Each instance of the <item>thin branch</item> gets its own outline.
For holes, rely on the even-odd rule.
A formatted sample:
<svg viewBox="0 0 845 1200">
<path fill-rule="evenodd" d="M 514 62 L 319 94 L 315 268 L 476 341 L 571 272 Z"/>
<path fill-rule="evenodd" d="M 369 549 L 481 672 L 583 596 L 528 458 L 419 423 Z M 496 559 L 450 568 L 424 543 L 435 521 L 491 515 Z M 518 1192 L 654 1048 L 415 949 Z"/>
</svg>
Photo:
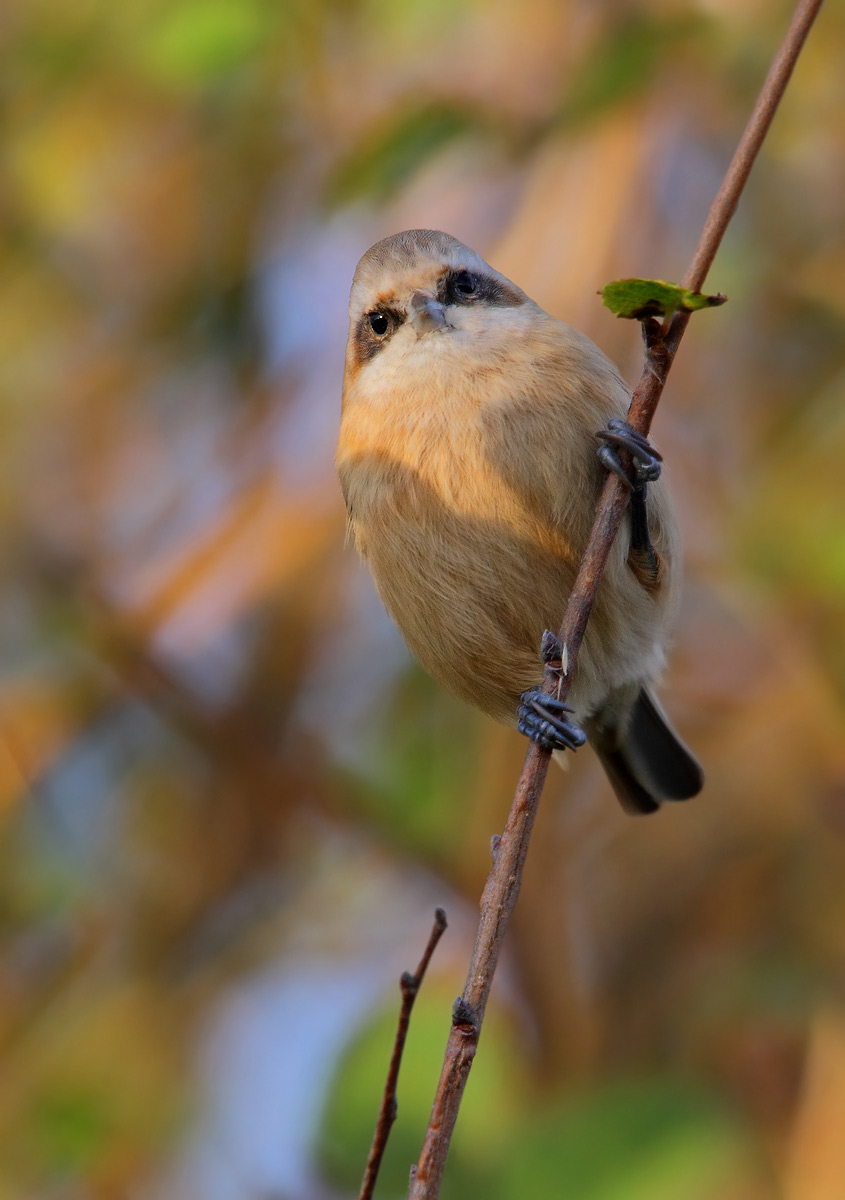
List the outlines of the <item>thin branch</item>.
<svg viewBox="0 0 845 1200">
<path fill-rule="evenodd" d="M 400 978 L 401 1004 L 398 1024 L 381 1106 L 358 1200 L 371 1200 L 391 1128 L 397 1116 L 397 1084 L 401 1060 L 408 1031 L 413 1005 L 434 951 L 447 925 L 446 914 L 442 908 L 437 908 L 431 933 L 426 947 L 415 973 L 404 972 Z"/>
<path fill-rule="evenodd" d="M 438 1196 L 446 1157 L 464 1089 L 473 1060 L 501 944 L 516 903 L 528 844 L 549 762 L 549 752 L 530 743 L 504 834 L 497 846 L 481 904 L 481 917 L 463 994 L 456 1003 L 441 1075 L 420 1159 L 412 1171 L 408 1200 L 434 1200 Z M 801 0 L 711 209 L 683 286 L 699 291 L 717 251 L 805 39 L 823 0 Z M 610 474 L 604 485 L 591 534 L 566 611 L 560 634 L 566 670 L 558 663 L 546 663 L 544 689 L 566 698 L 586 625 L 612 544 L 624 516 L 629 496 L 615 475 Z M 647 346 L 645 368 L 631 401 L 628 419 L 635 429 L 647 433 L 670 368 L 691 314 L 678 312 L 662 327 L 644 322 Z"/>
<path fill-rule="evenodd" d="M 723 235 L 734 212 L 757 155 L 768 131 L 809 31 L 821 7 L 822 0 L 802 0 L 797 6 L 789 29 L 774 59 L 751 116 L 719 190 L 712 204 L 696 251 L 684 281 L 684 287 L 700 291 L 720 245 Z"/>
</svg>

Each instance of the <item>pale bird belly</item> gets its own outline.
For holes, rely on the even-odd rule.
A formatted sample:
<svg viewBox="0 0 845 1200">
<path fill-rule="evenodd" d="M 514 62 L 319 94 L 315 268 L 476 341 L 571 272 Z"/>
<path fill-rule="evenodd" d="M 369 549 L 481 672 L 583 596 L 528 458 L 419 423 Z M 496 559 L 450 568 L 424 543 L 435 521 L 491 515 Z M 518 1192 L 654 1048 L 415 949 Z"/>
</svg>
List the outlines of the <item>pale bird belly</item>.
<svg viewBox="0 0 845 1200">
<path fill-rule="evenodd" d="M 385 604 L 399 626 L 412 652 L 427 670 L 449 690 L 497 718 L 511 722 L 519 694 L 542 677 L 539 647 L 544 628 L 558 628 L 575 572 L 564 544 L 550 531 L 539 531 L 536 521 L 518 511 L 499 486 L 486 492 L 478 486 L 479 472 L 471 489 L 462 488 L 460 479 L 450 478 L 448 487 L 435 487 L 421 476 L 381 491 L 381 505 L 374 507 L 360 528 L 360 541 Z"/>
</svg>

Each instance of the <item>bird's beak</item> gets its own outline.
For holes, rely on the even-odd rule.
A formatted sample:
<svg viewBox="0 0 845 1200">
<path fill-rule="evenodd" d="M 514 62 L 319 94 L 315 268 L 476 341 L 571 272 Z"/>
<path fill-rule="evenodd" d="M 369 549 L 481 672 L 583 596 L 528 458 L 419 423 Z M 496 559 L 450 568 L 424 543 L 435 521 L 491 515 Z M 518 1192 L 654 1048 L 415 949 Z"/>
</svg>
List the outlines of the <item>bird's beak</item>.
<svg viewBox="0 0 845 1200">
<path fill-rule="evenodd" d="M 450 327 L 446 315 L 446 306 L 435 298 L 434 294 L 427 292 L 416 292 L 412 297 L 409 310 L 409 319 L 419 336 L 432 331 L 443 331 Z"/>
</svg>

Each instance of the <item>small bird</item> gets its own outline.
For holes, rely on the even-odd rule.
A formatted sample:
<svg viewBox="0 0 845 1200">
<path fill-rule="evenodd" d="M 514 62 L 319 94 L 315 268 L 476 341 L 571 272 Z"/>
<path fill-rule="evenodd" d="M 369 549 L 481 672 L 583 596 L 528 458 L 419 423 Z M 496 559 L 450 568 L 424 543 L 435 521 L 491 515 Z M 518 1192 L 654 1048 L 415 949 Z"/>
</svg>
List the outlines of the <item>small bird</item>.
<svg viewBox="0 0 845 1200">
<path fill-rule="evenodd" d="M 383 602 L 421 665 L 450 692 L 557 752 L 591 742 L 625 811 L 651 813 L 665 800 L 682 800 L 699 793 L 704 780 L 700 765 L 669 725 L 650 689 L 664 665 L 666 641 L 678 607 L 679 554 L 676 524 L 656 451 L 624 422 L 630 395 L 616 367 L 589 338 L 550 315 L 470 248 L 439 230 L 409 230 L 376 243 L 359 261 L 352 284 L 337 465 L 354 543 L 368 564 Z M 621 475 L 632 495 L 625 526 L 613 546 L 577 661 L 566 706 L 542 692 L 541 638 L 561 622 L 608 468 Z M 618 448 L 629 451 L 633 467 L 623 467 Z"/>
</svg>

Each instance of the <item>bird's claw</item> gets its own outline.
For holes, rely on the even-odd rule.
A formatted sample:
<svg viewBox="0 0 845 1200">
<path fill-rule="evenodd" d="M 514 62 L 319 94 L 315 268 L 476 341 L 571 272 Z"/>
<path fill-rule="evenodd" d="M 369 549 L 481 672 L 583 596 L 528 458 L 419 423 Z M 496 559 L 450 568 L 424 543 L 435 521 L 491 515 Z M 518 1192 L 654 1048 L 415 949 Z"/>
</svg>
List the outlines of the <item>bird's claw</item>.
<svg viewBox="0 0 845 1200">
<path fill-rule="evenodd" d="M 640 489 L 659 478 L 662 467 L 662 457 L 650 444 L 646 438 L 621 419 L 612 418 L 604 430 L 598 431 L 595 436 L 603 442 L 596 453 L 606 469 L 616 474 L 629 491 Z M 618 452 L 621 447 L 631 455 L 632 469 L 627 471 L 623 465 Z"/>
<path fill-rule="evenodd" d="M 563 702 L 546 693 L 540 687 L 535 686 L 522 694 L 517 712 L 517 727 L 520 732 L 546 749 L 553 750 L 576 749 L 583 745 L 586 740 L 585 734 L 578 726 L 565 720 L 561 714 L 573 711 Z"/>
</svg>

